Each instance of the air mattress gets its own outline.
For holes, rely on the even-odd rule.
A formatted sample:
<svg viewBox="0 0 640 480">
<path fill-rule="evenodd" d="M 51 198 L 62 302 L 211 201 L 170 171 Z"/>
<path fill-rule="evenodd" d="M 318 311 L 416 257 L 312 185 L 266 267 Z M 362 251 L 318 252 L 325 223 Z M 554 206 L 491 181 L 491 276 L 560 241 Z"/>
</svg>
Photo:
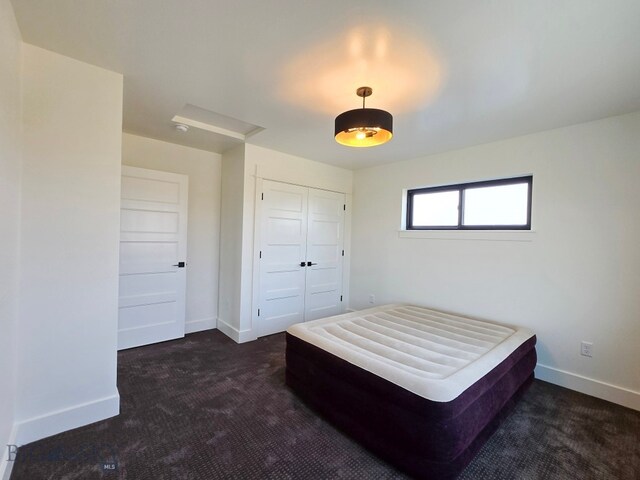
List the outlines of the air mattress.
<svg viewBox="0 0 640 480">
<path fill-rule="evenodd" d="M 453 478 L 465 467 L 533 379 L 533 372 L 536 362 L 535 335 L 527 329 L 470 318 L 411 305 L 386 305 L 379 307 L 294 325 L 287 330 L 286 367 L 286 383 L 306 402 L 331 422 L 382 458 L 417 478 L 434 479 Z"/>
</svg>

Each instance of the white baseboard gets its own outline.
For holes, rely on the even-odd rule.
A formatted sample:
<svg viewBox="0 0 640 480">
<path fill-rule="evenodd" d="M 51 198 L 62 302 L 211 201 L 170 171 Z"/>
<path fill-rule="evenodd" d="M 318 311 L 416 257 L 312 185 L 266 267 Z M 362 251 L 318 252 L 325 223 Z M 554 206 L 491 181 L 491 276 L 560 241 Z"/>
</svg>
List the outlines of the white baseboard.
<svg viewBox="0 0 640 480">
<path fill-rule="evenodd" d="M 217 328 L 223 333 L 232 339 L 237 343 L 243 343 L 255 340 L 257 339 L 257 337 L 252 330 L 244 330 L 240 331 L 220 318 L 217 318 Z"/>
<path fill-rule="evenodd" d="M 9 447 L 17 444 L 16 440 L 17 432 L 17 427 L 14 423 L 10 436 L 5 445 L 3 445 L 2 456 L 0 459 L 0 480 L 9 480 L 11 475 L 12 470 L 14 463 L 13 459 L 9 461 Z"/>
<path fill-rule="evenodd" d="M 613 385 L 603 382 L 541 364 L 537 364 L 535 371 L 536 378 L 573 390 L 602 399 L 636 410 L 640 411 L 640 392 L 633 391 L 619 386 Z"/>
<path fill-rule="evenodd" d="M 190 320 L 186 321 L 185 326 L 185 334 L 193 333 L 197 332 L 211 329 L 215 329 L 217 325 L 217 317 L 210 317 L 206 318 L 194 320 Z"/>
<path fill-rule="evenodd" d="M 16 423 L 15 443 L 19 446 L 26 444 L 63 432 L 118 415 L 120 407 L 120 398 L 118 393 L 111 396 L 53 412 L 44 415 L 21 421 Z"/>
</svg>

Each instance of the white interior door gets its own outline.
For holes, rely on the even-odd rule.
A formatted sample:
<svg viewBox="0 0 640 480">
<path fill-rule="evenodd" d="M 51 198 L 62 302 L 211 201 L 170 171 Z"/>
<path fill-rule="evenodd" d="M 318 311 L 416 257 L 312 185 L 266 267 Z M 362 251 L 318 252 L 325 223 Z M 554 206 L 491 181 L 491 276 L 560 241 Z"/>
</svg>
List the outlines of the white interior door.
<svg viewBox="0 0 640 480">
<path fill-rule="evenodd" d="M 344 194 L 313 189 L 305 187 L 264 180 L 261 197 L 261 211 L 258 226 L 260 230 L 258 313 L 258 337 L 283 331 L 293 324 L 313 319 L 342 313 L 342 270 L 344 231 Z"/>
<path fill-rule="evenodd" d="M 314 189 L 309 189 L 308 214 L 307 257 L 305 297 L 305 321 L 336 315 L 342 313 L 342 277 L 344 230 L 345 194 Z"/>
<path fill-rule="evenodd" d="M 308 188 L 264 180 L 263 184 L 261 218 L 260 224 L 261 238 L 260 265 L 260 289 L 258 337 L 282 331 L 294 324 L 304 321 L 305 282 L 306 262 Z"/>
<path fill-rule="evenodd" d="M 118 349 L 123 349 L 183 337 L 185 329 L 187 218 L 188 176 L 132 167 L 122 166 L 119 298 Z"/>
</svg>

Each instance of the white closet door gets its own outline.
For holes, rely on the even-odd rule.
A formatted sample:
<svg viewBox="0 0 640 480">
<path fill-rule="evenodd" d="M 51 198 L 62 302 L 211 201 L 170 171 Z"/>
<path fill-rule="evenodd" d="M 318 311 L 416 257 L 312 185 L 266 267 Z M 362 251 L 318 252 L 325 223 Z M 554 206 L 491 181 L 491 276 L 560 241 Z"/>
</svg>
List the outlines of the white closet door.
<svg viewBox="0 0 640 480">
<path fill-rule="evenodd" d="M 122 166 L 119 295 L 118 350 L 183 337 L 185 332 L 186 261 L 187 237 L 187 201 L 188 177 L 184 175 L 124 166 Z"/>
<path fill-rule="evenodd" d="M 259 309 L 258 336 L 263 336 L 282 331 L 294 324 L 304 321 L 304 306 L 305 298 L 304 291 L 306 267 L 300 264 L 306 260 L 308 188 L 264 180 L 263 185 L 263 193 L 260 228 L 261 243 Z"/>
<path fill-rule="evenodd" d="M 308 212 L 307 261 L 305 300 L 305 321 L 339 314 L 343 313 L 342 302 L 342 279 L 345 201 L 345 194 L 320 190 L 309 188 Z"/>
</svg>

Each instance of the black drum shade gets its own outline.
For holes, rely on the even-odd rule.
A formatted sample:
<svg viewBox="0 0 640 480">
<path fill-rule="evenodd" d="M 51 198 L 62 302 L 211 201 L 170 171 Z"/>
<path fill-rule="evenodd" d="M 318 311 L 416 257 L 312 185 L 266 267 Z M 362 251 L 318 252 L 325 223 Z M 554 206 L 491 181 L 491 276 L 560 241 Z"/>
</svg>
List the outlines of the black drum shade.
<svg viewBox="0 0 640 480">
<path fill-rule="evenodd" d="M 393 116 L 388 112 L 383 110 L 364 107 L 364 99 L 372 93 L 371 87 L 360 87 L 357 91 L 357 95 L 363 98 L 363 108 L 346 111 L 336 117 L 335 122 L 335 140 L 342 145 L 354 147 L 367 147 L 379 145 L 385 143 L 391 139 L 393 135 Z"/>
</svg>

